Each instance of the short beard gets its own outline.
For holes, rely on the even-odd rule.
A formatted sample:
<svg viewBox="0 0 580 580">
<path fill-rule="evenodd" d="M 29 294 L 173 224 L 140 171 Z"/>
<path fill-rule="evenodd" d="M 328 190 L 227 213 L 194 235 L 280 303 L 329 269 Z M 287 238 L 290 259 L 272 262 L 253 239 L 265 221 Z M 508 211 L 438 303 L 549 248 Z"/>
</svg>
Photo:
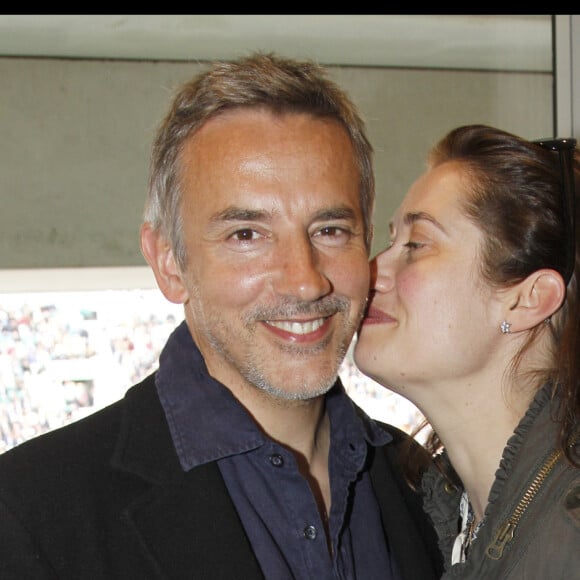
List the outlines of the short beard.
<svg viewBox="0 0 580 580">
<path fill-rule="evenodd" d="M 290 401 L 304 401 L 316 398 L 324 395 L 333 387 L 337 380 L 339 367 L 346 355 L 348 348 L 348 344 L 341 346 L 336 356 L 334 365 L 336 370 L 332 376 L 321 379 L 318 384 L 310 385 L 303 384 L 298 387 L 288 391 L 268 381 L 261 371 L 251 363 L 241 369 L 241 373 L 245 380 L 259 390 L 276 399 Z"/>
<path fill-rule="evenodd" d="M 336 383 L 340 366 L 346 355 L 353 335 L 361 320 L 357 320 L 351 325 L 346 317 L 345 322 L 347 326 L 344 330 L 344 335 L 350 338 L 340 345 L 332 364 L 333 370 L 330 376 L 326 374 L 313 384 L 304 383 L 290 390 L 286 390 L 281 386 L 267 379 L 264 373 L 262 361 L 248 358 L 243 365 L 232 357 L 226 346 L 213 333 L 207 337 L 212 347 L 218 352 L 231 364 L 236 367 L 246 382 L 270 397 L 283 401 L 305 401 L 325 395 Z M 253 329 L 257 321 L 281 318 L 292 318 L 299 314 L 317 317 L 327 317 L 340 312 L 348 312 L 351 303 L 346 297 L 330 296 L 315 302 L 298 302 L 289 300 L 273 308 L 259 307 L 245 317 L 246 328 Z M 307 359 L 309 355 L 324 351 L 328 346 L 329 338 L 313 347 L 307 347 L 297 344 L 291 344 L 284 347 L 284 351 L 298 358 L 303 357 Z"/>
</svg>

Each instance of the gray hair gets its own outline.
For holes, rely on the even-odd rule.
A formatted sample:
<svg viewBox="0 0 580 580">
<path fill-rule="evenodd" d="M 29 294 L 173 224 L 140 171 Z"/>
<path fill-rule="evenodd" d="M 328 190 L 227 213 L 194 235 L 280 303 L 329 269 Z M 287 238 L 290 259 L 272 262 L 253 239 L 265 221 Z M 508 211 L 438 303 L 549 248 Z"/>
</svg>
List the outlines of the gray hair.
<svg viewBox="0 0 580 580">
<path fill-rule="evenodd" d="M 313 62 L 282 58 L 273 54 L 256 53 L 238 60 L 214 62 L 203 72 L 181 86 L 175 95 L 168 113 L 163 120 L 154 139 L 151 157 L 148 196 L 143 219 L 163 234 L 170 243 L 179 268 L 185 269 L 186 259 L 181 212 L 181 182 L 180 157 L 185 141 L 211 119 L 233 108 L 263 108 L 276 114 L 293 113 L 306 113 L 319 118 L 334 119 L 345 128 L 355 151 L 360 177 L 359 193 L 365 231 L 365 242 L 369 253 L 372 241 L 372 215 L 375 197 L 375 184 L 373 168 L 373 149 L 366 135 L 365 125 L 357 108 L 347 93 L 328 77 L 325 68 Z"/>
</svg>

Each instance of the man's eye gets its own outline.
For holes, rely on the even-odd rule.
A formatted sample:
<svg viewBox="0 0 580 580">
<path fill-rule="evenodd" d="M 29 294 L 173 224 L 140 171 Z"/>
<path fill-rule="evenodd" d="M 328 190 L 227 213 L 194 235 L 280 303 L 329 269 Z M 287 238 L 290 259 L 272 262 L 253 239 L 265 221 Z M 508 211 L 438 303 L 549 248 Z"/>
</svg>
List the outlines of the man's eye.
<svg viewBox="0 0 580 580">
<path fill-rule="evenodd" d="M 350 231 L 342 227 L 336 226 L 326 226 L 319 229 L 317 235 L 327 237 L 333 237 L 346 236 L 350 234 Z"/>
<path fill-rule="evenodd" d="M 343 246 L 349 243 L 355 235 L 351 229 L 346 226 L 328 225 L 330 226 L 324 226 L 315 231 L 313 236 L 313 240 L 320 244 L 337 247 Z"/>
<path fill-rule="evenodd" d="M 237 231 L 232 234 L 231 238 L 240 241 L 251 241 L 255 239 L 258 235 L 254 230 L 248 228 L 242 229 Z"/>
</svg>

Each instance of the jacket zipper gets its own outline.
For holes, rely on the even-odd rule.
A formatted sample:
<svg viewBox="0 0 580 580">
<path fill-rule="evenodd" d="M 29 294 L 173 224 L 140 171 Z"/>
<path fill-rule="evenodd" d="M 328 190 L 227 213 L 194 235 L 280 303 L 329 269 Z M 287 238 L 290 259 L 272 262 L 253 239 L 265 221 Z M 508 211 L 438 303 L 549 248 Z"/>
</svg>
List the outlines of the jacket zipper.
<svg viewBox="0 0 580 580">
<path fill-rule="evenodd" d="M 518 503 L 512 514 L 500 527 L 497 532 L 494 539 L 488 546 L 486 550 L 487 556 L 494 560 L 498 560 L 502 558 L 504 550 L 507 544 L 513 539 L 516 528 L 521 518 L 532 502 L 548 476 L 562 455 L 562 450 L 554 450 L 548 457 L 536 475 L 534 479 Z M 577 433 L 573 440 L 571 445 L 573 445 L 578 441 L 580 433 Z"/>
</svg>

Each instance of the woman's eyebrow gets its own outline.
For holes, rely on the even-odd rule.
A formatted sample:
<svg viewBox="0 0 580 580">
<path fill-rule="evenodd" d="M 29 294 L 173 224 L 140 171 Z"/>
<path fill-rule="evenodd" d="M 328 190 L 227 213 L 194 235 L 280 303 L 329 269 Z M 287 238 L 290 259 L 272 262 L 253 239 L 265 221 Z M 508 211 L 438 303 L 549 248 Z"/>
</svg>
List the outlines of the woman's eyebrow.
<svg viewBox="0 0 580 580">
<path fill-rule="evenodd" d="M 427 221 L 431 223 L 440 230 L 444 233 L 447 234 L 446 230 L 440 222 L 431 215 L 425 212 L 410 212 L 404 215 L 404 223 L 409 226 L 416 222 L 421 221 Z"/>
</svg>

